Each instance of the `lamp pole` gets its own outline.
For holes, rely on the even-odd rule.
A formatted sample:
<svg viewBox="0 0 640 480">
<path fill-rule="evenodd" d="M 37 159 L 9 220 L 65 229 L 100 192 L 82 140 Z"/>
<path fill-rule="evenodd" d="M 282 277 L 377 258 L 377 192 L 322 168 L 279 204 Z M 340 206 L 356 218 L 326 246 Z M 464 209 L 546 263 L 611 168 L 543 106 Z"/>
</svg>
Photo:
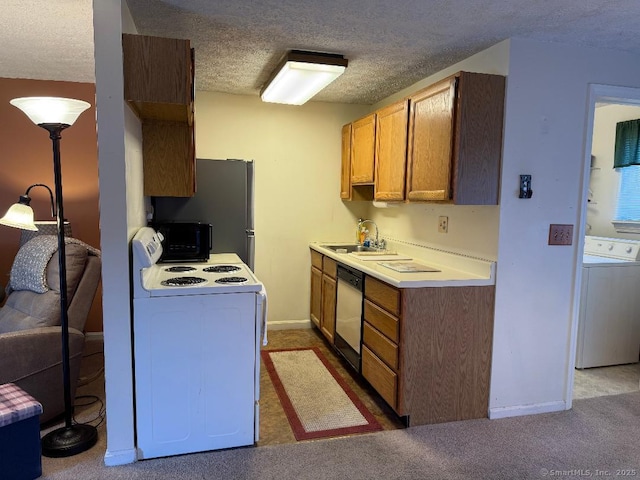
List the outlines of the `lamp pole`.
<svg viewBox="0 0 640 480">
<path fill-rule="evenodd" d="M 55 191 L 59 270 L 61 327 L 62 341 L 62 359 L 65 426 L 49 433 L 42 438 L 42 454 L 51 457 L 62 457 L 71 456 L 91 448 L 97 441 L 97 429 L 91 425 L 83 424 L 73 424 L 73 400 L 71 396 L 68 309 L 66 264 L 66 253 L 64 233 L 64 219 L 60 147 L 61 131 L 69 126 L 68 124 L 56 123 L 43 123 L 38 125 L 47 130 L 52 141 L 53 150 L 54 180 Z"/>
</svg>

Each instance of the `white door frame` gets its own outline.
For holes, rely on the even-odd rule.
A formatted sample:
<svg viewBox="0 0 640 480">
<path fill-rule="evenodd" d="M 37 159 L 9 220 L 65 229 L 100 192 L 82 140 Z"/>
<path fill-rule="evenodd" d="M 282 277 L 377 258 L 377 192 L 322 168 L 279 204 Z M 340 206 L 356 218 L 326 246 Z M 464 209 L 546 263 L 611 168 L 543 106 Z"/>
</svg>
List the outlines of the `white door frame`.
<svg viewBox="0 0 640 480">
<path fill-rule="evenodd" d="M 596 103 L 610 103 L 640 106 L 640 88 L 621 87 L 608 85 L 594 84 L 589 84 L 587 104 L 587 115 L 585 129 L 585 139 L 583 151 L 584 157 L 582 174 L 581 199 L 577 239 L 580 239 L 576 253 L 576 266 L 574 276 L 575 280 L 573 296 L 574 300 L 571 328 L 569 353 L 567 379 L 567 384 L 565 390 L 566 409 L 572 408 L 576 352 L 582 278 L 582 261 L 584 250 L 584 244 L 582 240 L 586 234 L 587 201 L 589 188 L 591 156 L 595 111 Z"/>
</svg>

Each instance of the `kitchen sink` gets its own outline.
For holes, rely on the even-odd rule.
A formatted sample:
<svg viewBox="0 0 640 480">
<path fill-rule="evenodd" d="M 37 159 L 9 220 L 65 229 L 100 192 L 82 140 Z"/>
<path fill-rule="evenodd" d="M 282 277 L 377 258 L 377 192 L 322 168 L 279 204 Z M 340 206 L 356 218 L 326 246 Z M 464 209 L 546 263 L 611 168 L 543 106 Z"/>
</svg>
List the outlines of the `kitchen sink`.
<svg viewBox="0 0 640 480">
<path fill-rule="evenodd" d="M 349 245 L 321 245 L 321 247 L 329 249 L 334 251 L 337 253 L 344 253 L 363 252 L 382 253 L 386 251 L 376 248 L 372 247 L 368 247 L 356 244 L 351 244 Z"/>
</svg>

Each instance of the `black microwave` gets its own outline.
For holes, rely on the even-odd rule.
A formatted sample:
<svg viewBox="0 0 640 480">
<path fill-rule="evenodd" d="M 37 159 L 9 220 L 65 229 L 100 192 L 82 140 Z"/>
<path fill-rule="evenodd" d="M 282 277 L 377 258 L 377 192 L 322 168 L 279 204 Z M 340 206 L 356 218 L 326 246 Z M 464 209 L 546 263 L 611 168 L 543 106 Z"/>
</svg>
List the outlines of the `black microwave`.
<svg viewBox="0 0 640 480">
<path fill-rule="evenodd" d="M 162 241 L 163 252 L 159 260 L 161 262 L 197 262 L 208 261 L 212 247 L 212 225 L 198 222 L 158 222 L 151 225 L 154 229 L 162 234 L 164 238 Z"/>
</svg>

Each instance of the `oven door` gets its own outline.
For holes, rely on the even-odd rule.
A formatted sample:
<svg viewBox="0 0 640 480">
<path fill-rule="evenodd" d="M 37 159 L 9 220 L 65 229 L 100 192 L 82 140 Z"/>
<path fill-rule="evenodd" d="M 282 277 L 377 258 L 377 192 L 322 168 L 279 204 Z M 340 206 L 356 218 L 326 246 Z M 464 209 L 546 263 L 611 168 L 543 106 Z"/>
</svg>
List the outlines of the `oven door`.
<svg viewBox="0 0 640 480">
<path fill-rule="evenodd" d="M 337 273 L 336 327 L 334 339 L 334 345 L 336 349 L 352 366 L 356 371 L 360 371 L 361 342 L 362 332 L 363 279 L 364 275 L 360 272 L 338 264 Z"/>
</svg>

